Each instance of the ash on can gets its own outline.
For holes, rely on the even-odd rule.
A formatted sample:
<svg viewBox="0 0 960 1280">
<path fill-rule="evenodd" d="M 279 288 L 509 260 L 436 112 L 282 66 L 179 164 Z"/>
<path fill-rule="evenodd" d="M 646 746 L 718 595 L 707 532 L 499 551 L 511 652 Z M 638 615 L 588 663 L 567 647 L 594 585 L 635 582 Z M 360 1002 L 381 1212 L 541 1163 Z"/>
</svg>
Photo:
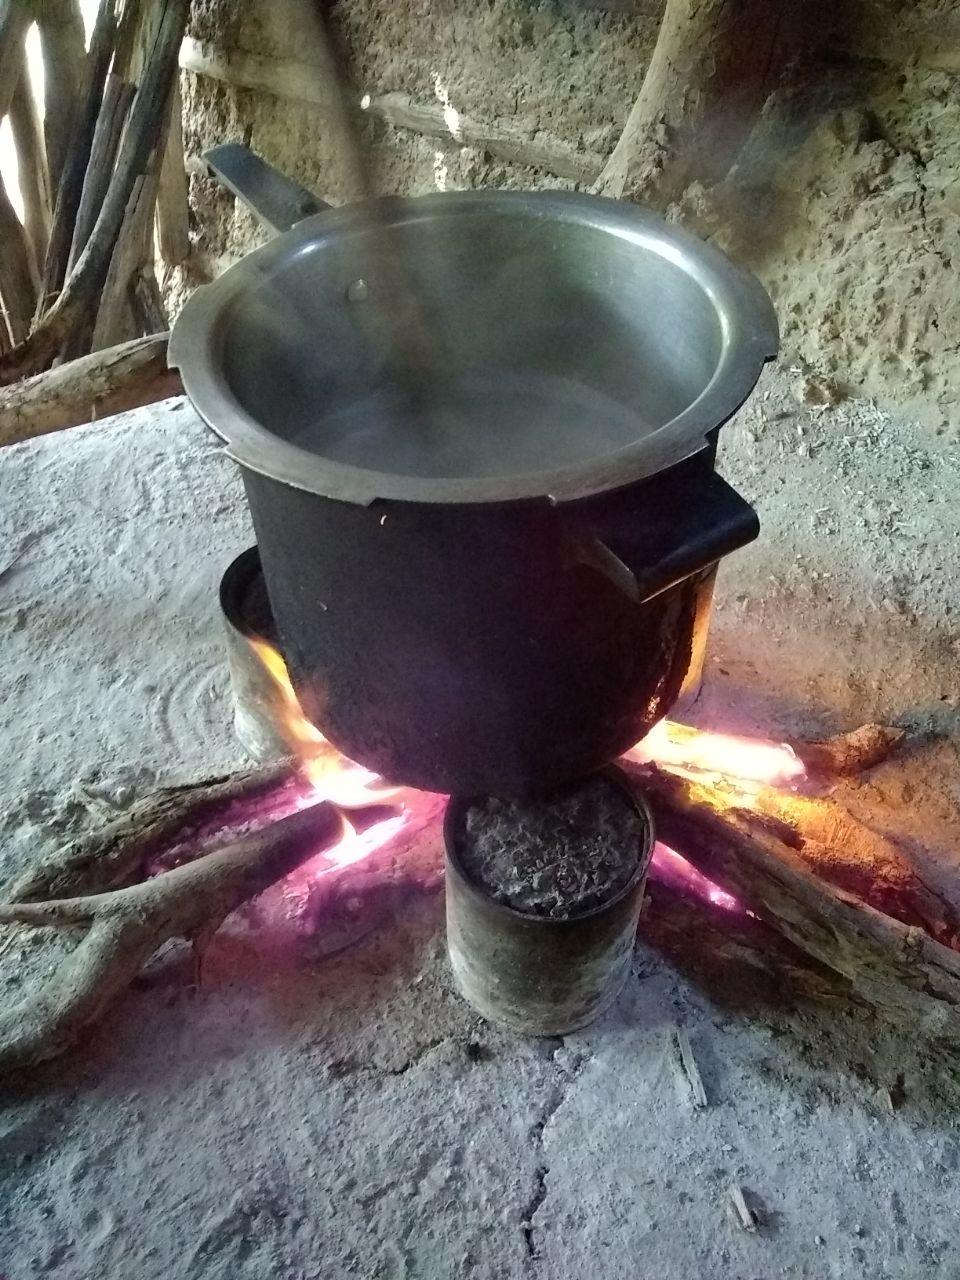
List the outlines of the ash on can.
<svg viewBox="0 0 960 1280">
<path fill-rule="evenodd" d="M 599 908 L 620 893 L 636 872 L 638 855 L 646 829 L 645 821 L 622 787 L 602 773 L 587 781 L 543 797 L 514 800 L 484 798 L 469 802 L 457 849 L 464 872 L 492 899 L 521 913 L 560 920 Z"/>
</svg>

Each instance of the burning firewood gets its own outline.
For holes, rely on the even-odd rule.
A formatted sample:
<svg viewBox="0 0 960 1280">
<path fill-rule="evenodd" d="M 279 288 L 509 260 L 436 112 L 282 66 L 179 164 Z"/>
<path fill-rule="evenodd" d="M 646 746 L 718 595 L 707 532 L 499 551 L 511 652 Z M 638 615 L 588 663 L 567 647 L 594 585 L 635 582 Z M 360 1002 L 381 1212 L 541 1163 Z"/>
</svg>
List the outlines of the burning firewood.
<svg viewBox="0 0 960 1280">
<path fill-rule="evenodd" d="M 870 723 L 849 732 L 836 735 L 827 739 L 792 743 L 796 754 L 810 772 L 828 777 L 844 777 L 855 776 L 883 762 L 903 741 L 905 734 L 901 728 Z"/>
<path fill-rule="evenodd" d="M 275 770 L 246 779 L 242 787 L 219 783 L 201 793 L 201 802 L 187 812 L 168 792 L 138 838 L 129 818 L 106 829 L 100 839 L 68 849 L 66 856 L 45 866 L 14 888 L 17 899 L 0 906 L 0 922 L 64 928 L 87 926 L 87 933 L 65 963 L 45 982 L 29 990 L 23 1000 L 0 1017 L 0 1072 L 22 1067 L 53 1057 L 71 1044 L 134 979 L 143 965 L 164 941 L 178 936 L 192 942 L 199 956 L 227 915 L 339 839 L 344 822 L 334 805 L 324 802 L 288 814 L 211 852 L 138 883 L 129 883 L 143 870 L 162 839 L 202 828 L 218 810 L 222 819 L 230 799 L 277 783 Z M 80 896 L 23 902 L 26 889 L 61 883 L 86 886 L 93 891 Z M 110 884 L 124 885 L 107 892 L 98 891 Z"/>
<path fill-rule="evenodd" d="M 896 1019 L 909 1019 L 911 1026 L 929 1037 L 960 1044 L 960 953 L 931 936 L 927 930 L 880 911 L 849 890 L 835 887 L 817 873 L 818 850 L 811 853 L 804 835 L 802 809 L 795 825 L 749 807 L 746 797 L 734 804 L 722 788 L 673 775 L 651 764 L 632 770 L 653 809 L 659 836 L 682 853 L 705 876 L 738 899 L 741 905 L 821 964 L 846 979 L 855 994 Z M 942 904 L 948 918 L 953 918 L 949 904 Z"/>
<path fill-rule="evenodd" d="M 660 837 L 676 848 L 711 888 L 700 905 L 675 887 L 654 882 L 644 933 L 653 943 L 678 956 L 694 931 L 712 953 L 820 999 L 830 997 L 830 972 L 844 980 L 835 984 L 937 1036 L 960 1040 L 960 954 L 951 949 L 958 931 L 954 909 L 926 884 L 893 842 L 854 819 L 833 797 L 809 797 L 760 785 L 770 777 L 781 787 L 797 781 L 808 743 L 788 748 L 668 726 L 658 737 L 663 763 L 641 750 L 622 762 L 642 786 L 654 810 Z M 334 928 L 339 880 L 348 887 L 347 936 L 361 935 L 364 894 L 435 880 L 435 861 L 413 850 L 411 841 L 438 818 L 442 798 L 384 789 L 379 780 L 342 760 L 338 774 L 331 746 L 315 733 L 305 779 L 288 761 L 191 786 L 159 790 L 95 835 L 69 843 L 20 877 L 0 908 L 0 923 L 88 927 L 85 937 L 61 968 L 0 1022 L 0 1070 L 44 1060 L 67 1048 L 128 984 L 164 939 L 182 936 L 202 948 L 228 913 L 340 838 L 344 821 L 332 802 L 299 809 L 310 785 L 315 799 L 367 805 L 368 821 L 380 824 L 381 836 L 358 855 L 379 849 L 376 858 L 358 862 L 358 875 L 317 876 L 306 893 L 306 912 Z M 890 748 L 898 733 L 870 726 L 843 739 L 872 746 L 858 757 L 874 765 L 881 739 Z M 850 772 L 851 751 L 821 750 L 820 773 Z M 740 780 L 718 773 L 718 763 L 739 744 Z M 680 752 L 696 752 L 693 775 L 681 776 Z M 251 809 L 260 826 L 249 834 Z M 711 903 L 740 909 L 716 912 Z"/>
</svg>

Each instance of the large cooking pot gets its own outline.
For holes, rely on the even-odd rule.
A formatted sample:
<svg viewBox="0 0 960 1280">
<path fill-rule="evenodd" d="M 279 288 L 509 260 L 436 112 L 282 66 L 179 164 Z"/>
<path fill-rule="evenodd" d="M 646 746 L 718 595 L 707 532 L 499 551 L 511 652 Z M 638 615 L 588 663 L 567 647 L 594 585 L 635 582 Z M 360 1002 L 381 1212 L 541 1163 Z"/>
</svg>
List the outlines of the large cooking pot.
<svg viewBox="0 0 960 1280">
<path fill-rule="evenodd" d="M 307 714 L 343 753 L 397 782 L 441 792 L 515 794 L 555 785 L 604 764 L 642 737 L 697 675 L 717 560 L 757 536 L 756 513 L 713 470 L 718 428 L 743 404 L 778 345 L 775 316 L 761 286 L 715 250 L 635 206 L 573 193 L 492 191 L 447 193 L 328 209 L 240 146 L 209 152 L 209 166 L 280 234 L 189 300 L 174 330 L 169 351 L 194 405 L 241 466 L 274 615 L 295 689 Z M 444 379 L 426 431 L 388 412 L 392 310 L 377 304 L 397 284 L 383 245 L 417 287 L 433 338 L 432 356 Z"/>
</svg>

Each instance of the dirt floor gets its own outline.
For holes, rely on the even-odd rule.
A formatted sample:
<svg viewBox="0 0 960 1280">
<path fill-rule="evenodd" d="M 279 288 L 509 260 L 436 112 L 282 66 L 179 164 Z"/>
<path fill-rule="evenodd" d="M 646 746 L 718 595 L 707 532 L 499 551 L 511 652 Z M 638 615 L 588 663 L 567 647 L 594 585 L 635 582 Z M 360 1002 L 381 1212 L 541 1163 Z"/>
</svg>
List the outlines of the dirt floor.
<svg viewBox="0 0 960 1280">
<path fill-rule="evenodd" d="M 485 1027 L 449 989 L 439 896 L 415 897 L 363 941 L 334 957 L 283 950 L 265 929 L 234 920 L 214 942 L 200 994 L 191 990 L 189 953 L 169 948 L 81 1051 L 5 1088 L 0 1124 L 0 1271 L 10 1279 L 229 1280 L 400 1277 L 666 1278 L 955 1277 L 960 1235 L 960 1059 L 941 1056 L 841 1001 L 809 1008 L 780 993 L 758 1005 L 735 972 L 697 972 L 695 944 L 669 958 L 641 938 L 630 983 L 615 1010 L 589 1032 L 537 1043 Z M 5 666 L 0 787 L 2 877 L 151 783 L 203 776 L 239 763 L 215 593 L 221 571 L 252 537 L 235 469 L 181 400 L 0 452 L 0 626 Z M 787 734 L 887 717 L 911 727 L 911 748 L 849 794 L 855 808 L 891 810 L 925 872 L 960 905 L 957 686 L 960 542 L 951 513 L 960 473 L 954 438 L 863 402 L 823 408 L 800 402 L 806 379 L 786 366 L 768 373 L 749 409 L 724 432 L 724 471 L 760 509 L 762 538 L 723 567 L 706 687 L 695 717 L 714 726 Z M 0 1000 L 15 1001 L 23 983 L 47 971 L 57 951 L 50 939 L 15 929 L 2 940 Z M 696 1110 L 671 1048 L 675 1027 L 688 1030 L 710 1102 Z M 737 1185 L 761 1221 L 756 1234 L 741 1230 L 729 1208 Z"/>
</svg>

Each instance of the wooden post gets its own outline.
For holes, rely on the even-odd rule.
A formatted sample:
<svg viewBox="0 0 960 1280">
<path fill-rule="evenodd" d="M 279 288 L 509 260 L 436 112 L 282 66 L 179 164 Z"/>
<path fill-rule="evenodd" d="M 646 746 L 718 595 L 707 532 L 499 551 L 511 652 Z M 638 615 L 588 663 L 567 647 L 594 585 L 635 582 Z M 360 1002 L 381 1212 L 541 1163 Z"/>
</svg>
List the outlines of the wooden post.
<svg viewBox="0 0 960 1280">
<path fill-rule="evenodd" d="M 182 107 L 178 75 L 176 75 L 171 95 L 169 124 L 160 172 L 156 213 L 157 240 L 161 256 L 168 265 L 175 266 L 186 260 L 190 252 L 188 212 L 188 196 L 182 130 Z"/>
<path fill-rule="evenodd" d="M 158 175 L 153 168 L 135 182 L 102 292 L 91 344 L 93 351 L 142 336 L 133 304 L 133 293 L 140 275 L 147 265 L 151 255 L 153 224 L 158 182 Z"/>
<path fill-rule="evenodd" d="M 53 223 L 43 277 L 43 297 L 45 303 L 53 300 L 62 286 L 66 273 L 76 216 L 81 197 L 95 129 L 100 110 L 104 87 L 116 39 L 116 0 L 101 0 L 86 60 L 83 83 L 59 184 Z"/>
<path fill-rule="evenodd" d="M 8 113 L 20 75 L 23 47 L 31 16 L 26 0 L 0 0 L 0 119 Z"/>
<path fill-rule="evenodd" d="M 44 130 L 49 178 L 52 194 L 57 192 L 73 126 L 78 112 L 86 59 L 84 25 L 78 0 L 37 0 L 37 18 L 40 36 L 44 73 Z"/>
<path fill-rule="evenodd" d="M 24 205 L 24 222 L 31 250 L 33 270 L 38 284 L 40 270 L 45 259 L 52 218 L 51 197 L 43 130 L 28 72 L 24 49 L 20 58 L 21 70 L 11 103 L 9 117 L 18 161 L 19 183 Z"/>
<path fill-rule="evenodd" d="M 121 133 L 134 92 L 134 86 L 112 73 L 107 77 L 91 146 L 80 199 L 76 213 L 67 267 L 72 268 L 87 242 L 98 215 L 111 178 Z"/>
<path fill-rule="evenodd" d="M 21 342 L 28 333 L 36 301 L 35 279 L 31 269 L 31 257 L 25 231 L 9 199 L 6 189 L 0 179 L 0 286 L 0 299 L 11 344 Z"/>
<path fill-rule="evenodd" d="M 725 175 L 747 137 L 768 93 L 771 72 L 777 67 L 782 23 L 788 0 L 668 0 L 657 42 L 642 86 L 619 141 L 601 173 L 595 190 L 607 196 L 637 198 L 664 207 L 692 181 L 715 182 Z"/>
</svg>

